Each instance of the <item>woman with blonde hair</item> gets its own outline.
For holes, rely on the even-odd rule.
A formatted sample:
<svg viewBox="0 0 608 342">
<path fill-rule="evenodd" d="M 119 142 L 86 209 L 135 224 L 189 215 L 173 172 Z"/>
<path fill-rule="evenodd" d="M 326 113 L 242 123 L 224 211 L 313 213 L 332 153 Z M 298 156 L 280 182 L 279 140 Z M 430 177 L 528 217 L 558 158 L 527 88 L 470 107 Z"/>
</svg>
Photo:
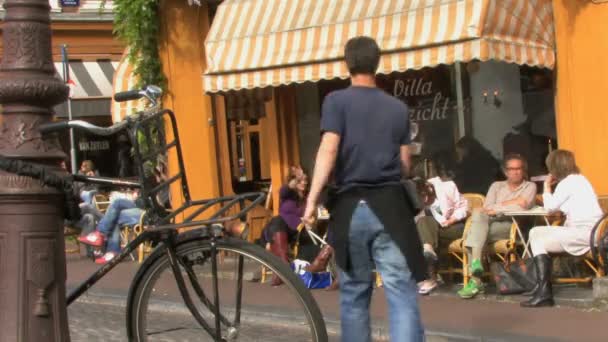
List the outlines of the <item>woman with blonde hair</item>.
<svg viewBox="0 0 608 342">
<path fill-rule="evenodd" d="M 585 255 L 590 249 L 590 235 L 594 225 L 603 215 L 597 196 L 591 184 L 580 172 L 572 152 L 565 150 L 556 150 L 547 155 L 546 162 L 549 174 L 544 183 L 543 201 L 544 207 L 548 212 L 562 211 L 567 217 L 563 227 L 546 226 L 536 227 L 531 230 L 529 238 L 538 278 L 537 283 L 533 290 L 531 299 L 521 303 L 522 307 L 537 307 L 554 305 L 551 282 L 551 268 L 552 262 L 549 253 L 566 253 L 576 256 Z M 553 184 L 557 184 L 553 192 L 552 188 Z"/>
</svg>

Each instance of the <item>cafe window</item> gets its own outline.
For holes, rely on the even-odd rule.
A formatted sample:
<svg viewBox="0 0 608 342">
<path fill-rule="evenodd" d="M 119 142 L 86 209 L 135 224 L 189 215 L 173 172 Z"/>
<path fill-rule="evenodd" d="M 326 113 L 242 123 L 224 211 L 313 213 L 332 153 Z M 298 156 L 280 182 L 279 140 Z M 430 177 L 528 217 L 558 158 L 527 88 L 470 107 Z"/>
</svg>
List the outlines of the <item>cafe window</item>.
<svg viewBox="0 0 608 342">
<path fill-rule="evenodd" d="M 265 103 L 271 99 L 271 93 L 269 89 L 252 89 L 250 90 L 233 91 L 225 94 L 225 100 L 229 154 L 232 188 L 235 193 L 239 193 L 263 190 L 267 188 L 270 182 L 270 163 L 269 154 L 264 134 L 265 116 Z"/>
<path fill-rule="evenodd" d="M 421 70 L 413 70 L 400 73 L 393 73 L 389 75 L 379 75 L 377 80 L 378 86 L 408 105 L 410 121 L 411 151 L 413 155 L 425 158 L 439 152 L 453 150 L 455 142 L 458 138 L 458 123 L 459 117 L 456 94 L 452 81 L 453 77 L 452 66 L 441 65 L 433 68 L 425 68 Z"/>
</svg>

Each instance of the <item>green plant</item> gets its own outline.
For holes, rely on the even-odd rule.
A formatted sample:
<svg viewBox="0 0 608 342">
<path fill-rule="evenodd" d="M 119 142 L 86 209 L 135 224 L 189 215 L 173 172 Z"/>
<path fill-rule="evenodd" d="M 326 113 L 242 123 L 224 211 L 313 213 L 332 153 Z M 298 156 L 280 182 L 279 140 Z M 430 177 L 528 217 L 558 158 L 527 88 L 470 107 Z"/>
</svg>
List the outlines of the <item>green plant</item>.
<svg viewBox="0 0 608 342">
<path fill-rule="evenodd" d="M 136 88 L 140 88 L 145 85 L 152 84 L 160 86 L 164 91 L 166 88 L 166 78 L 163 72 L 158 50 L 160 29 L 159 0 L 114 0 L 114 34 L 127 45 L 128 51 L 128 61 L 133 67 L 133 73 L 137 80 Z M 100 10 L 104 10 L 106 1 L 101 1 Z"/>
</svg>

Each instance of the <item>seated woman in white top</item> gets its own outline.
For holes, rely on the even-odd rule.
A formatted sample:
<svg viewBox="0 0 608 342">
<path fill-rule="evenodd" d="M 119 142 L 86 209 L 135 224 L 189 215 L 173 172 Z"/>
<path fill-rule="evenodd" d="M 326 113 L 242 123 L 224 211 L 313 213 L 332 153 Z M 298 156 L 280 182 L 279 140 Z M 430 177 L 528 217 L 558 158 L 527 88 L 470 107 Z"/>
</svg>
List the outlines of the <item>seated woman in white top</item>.
<svg viewBox="0 0 608 342">
<path fill-rule="evenodd" d="M 464 220 L 467 215 L 467 201 L 460 193 L 456 185 L 452 180 L 453 174 L 442 157 L 437 156 L 432 159 L 430 166 L 430 178 L 428 182 L 434 190 L 435 198 L 416 219 L 417 227 L 420 238 L 423 245 L 425 258 L 427 259 L 429 279 L 421 283 L 419 287 L 419 293 L 424 295 L 428 294 L 437 287 L 436 274 L 436 266 L 438 259 L 435 251 L 438 247 L 440 239 L 445 240 L 454 240 L 462 237 L 464 229 Z"/>
<path fill-rule="evenodd" d="M 545 179 L 543 197 L 544 208 L 550 212 L 561 211 L 567 216 L 563 227 L 551 227 L 545 226 L 533 228 L 530 232 L 530 244 L 538 276 L 537 284 L 532 292 L 533 298 L 520 304 L 524 307 L 552 306 L 554 304 L 551 283 L 551 268 L 552 262 L 549 253 L 566 253 L 577 256 L 587 253 L 590 249 L 589 241 L 593 227 L 603 214 L 598 202 L 597 196 L 590 183 L 584 176 L 580 174 L 572 152 L 564 150 L 555 150 L 548 155 L 546 162 L 550 175 Z M 553 194 L 550 186 L 557 183 Z"/>
</svg>

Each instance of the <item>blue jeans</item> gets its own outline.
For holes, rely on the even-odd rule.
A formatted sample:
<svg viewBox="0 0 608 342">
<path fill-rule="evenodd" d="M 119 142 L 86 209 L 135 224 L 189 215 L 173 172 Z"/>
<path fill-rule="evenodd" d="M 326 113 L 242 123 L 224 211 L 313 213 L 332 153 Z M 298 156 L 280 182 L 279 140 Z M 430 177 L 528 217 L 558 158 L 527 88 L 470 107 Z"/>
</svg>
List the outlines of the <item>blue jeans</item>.
<svg viewBox="0 0 608 342">
<path fill-rule="evenodd" d="M 129 200 L 120 198 L 113 201 L 108 207 L 104 216 L 100 221 L 98 225 L 97 230 L 105 236 L 108 240 L 107 247 L 107 251 L 116 252 L 120 252 L 120 239 L 119 230 L 122 225 L 133 225 L 138 223 L 143 212 L 142 210 L 136 207 L 135 202 Z"/>
<path fill-rule="evenodd" d="M 348 272 L 340 270 L 340 289 L 342 342 L 366 342 L 371 341 L 371 337 L 369 307 L 371 299 L 373 282 L 372 275 L 374 264 L 382 277 L 389 311 L 390 337 L 391 342 L 416 342 L 424 340 L 424 330 L 422 326 L 417 299 L 417 288 L 405 258 L 401 251 L 385 230 L 383 225 L 365 202 L 361 201 L 356 208 L 351 219 L 349 238 L 349 245 L 351 268 Z"/>
<path fill-rule="evenodd" d="M 84 190 L 80 192 L 80 197 L 83 203 L 90 204 L 94 203 L 93 202 L 93 199 L 95 195 L 97 192 L 96 190 L 92 190 L 88 191 L 89 190 Z"/>
</svg>

